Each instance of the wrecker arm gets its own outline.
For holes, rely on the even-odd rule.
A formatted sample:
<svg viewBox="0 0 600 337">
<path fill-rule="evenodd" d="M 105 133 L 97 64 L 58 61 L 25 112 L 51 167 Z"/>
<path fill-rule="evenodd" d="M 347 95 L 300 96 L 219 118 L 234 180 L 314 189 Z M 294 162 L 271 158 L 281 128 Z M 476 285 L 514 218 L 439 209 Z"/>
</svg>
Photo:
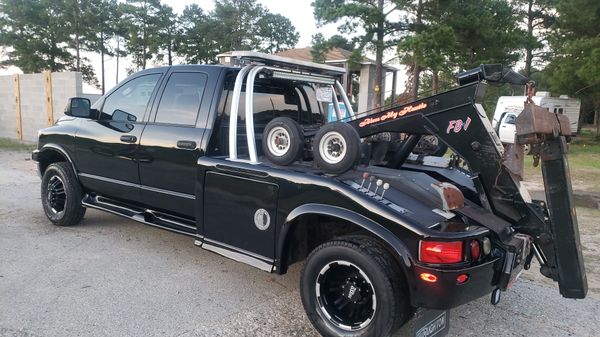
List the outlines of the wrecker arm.
<svg viewBox="0 0 600 337">
<path fill-rule="evenodd" d="M 587 283 L 580 243 L 567 159 L 565 138 L 567 134 L 559 116 L 529 103 L 517 121 L 517 133 L 520 144 L 528 143 L 540 143 L 542 150 L 542 166 L 547 202 L 532 200 L 520 181 L 520 177 L 506 164 L 517 159 L 522 167 L 523 151 L 506 151 L 492 127 L 481 103 L 487 82 L 506 82 L 520 84 L 527 84 L 527 79 L 505 68 L 490 67 L 483 66 L 464 74 L 458 83 L 465 84 L 456 89 L 368 115 L 361 116 L 348 122 L 354 127 L 362 138 L 383 132 L 415 134 L 407 142 L 409 147 L 399 151 L 410 152 L 410 146 L 414 146 L 422 133 L 435 135 L 455 152 L 464 159 L 470 171 L 475 175 L 474 183 L 478 190 L 481 205 L 505 221 L 491 221 L 488 227 L 497 234 L 501 240 L 511 240 L 515 231 L 533 236 L 533 252 L 541 264 L 542 274 L 558 282 L 561 294 L 568 298 L 584 298 L 587 292 Z M 535 114 L 528 113 L 527 109 L 533 110 Z M 566 128 L 570 127 L 567 119 Z"/>
</svg>

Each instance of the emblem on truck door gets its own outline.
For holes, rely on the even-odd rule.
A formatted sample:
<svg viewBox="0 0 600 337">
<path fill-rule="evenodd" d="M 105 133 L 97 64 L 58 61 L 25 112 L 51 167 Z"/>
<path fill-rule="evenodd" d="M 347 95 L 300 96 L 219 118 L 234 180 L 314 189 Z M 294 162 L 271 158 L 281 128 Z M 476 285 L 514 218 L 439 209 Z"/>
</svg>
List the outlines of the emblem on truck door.
<svg viewBox="0 0 600 337">
<path fill-rule="evenodd" d="M 261 208 L 255 212 L 254 217 L 254 222 L 256 226 L 259 230 L 263 230 L 263 231 L 269 228 L 270 222 L 270 215 L 265 209 Z"/>
</svg>

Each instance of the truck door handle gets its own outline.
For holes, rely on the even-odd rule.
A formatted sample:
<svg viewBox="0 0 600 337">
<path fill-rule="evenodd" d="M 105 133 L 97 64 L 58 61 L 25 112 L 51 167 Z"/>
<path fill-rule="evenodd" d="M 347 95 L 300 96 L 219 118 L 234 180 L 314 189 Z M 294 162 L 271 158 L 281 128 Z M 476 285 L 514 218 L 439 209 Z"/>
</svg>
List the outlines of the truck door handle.
<svg viewBox="0 0 600 337">
<path fill-rule="evenodd" d="M 135 143 L 137 141 L 137 137 L 136 136 L 128 135 L 124 135 L 120 137 L 120 139 L 122 142 L 131 143 Z"/>
<path fill-rule="evenodd" d="M 185 140 L 180 140 L 178 141 L 177 142 L 177 146 L 178 148 L 187 149 L 195 149 L 197 145 L 195 141 Z"/>
</svg>

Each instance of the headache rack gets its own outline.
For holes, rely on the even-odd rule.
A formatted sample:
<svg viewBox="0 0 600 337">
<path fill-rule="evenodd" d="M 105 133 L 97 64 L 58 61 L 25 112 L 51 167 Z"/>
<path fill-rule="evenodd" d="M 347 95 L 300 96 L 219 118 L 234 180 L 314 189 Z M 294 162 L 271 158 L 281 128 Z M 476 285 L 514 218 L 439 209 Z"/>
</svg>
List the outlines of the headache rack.
<svg viewBox="0 0 600 337">
<path fill-rule="evenodd" d="M 343 68 L 337 67 L 261 53 L 248 51 L 234 51 L 220 57 L 230 57 L 229 64 L 242 67 L 237 75 L 234 87 L 230 112 L 229 137 L 229 160 L 239 160 L 237 153 L 237 119 L 242 88 L 245 78 L 246 80 L 245 121 L 249 158 L 249 162 L 254 164 L 258 163 L 258 159 L 255 140 L 253 115 L 254 83 L 257 75 L 261 74 L 268 78 L 310 83 L 330 87 L 332 94 L 333 106 L 338 119 L 343 119 L 337 96 L 341 97 L 346 110 L 353 119 L 355 114 L 343 87 L 339 80 L 347 71 Z"/>
</svg>

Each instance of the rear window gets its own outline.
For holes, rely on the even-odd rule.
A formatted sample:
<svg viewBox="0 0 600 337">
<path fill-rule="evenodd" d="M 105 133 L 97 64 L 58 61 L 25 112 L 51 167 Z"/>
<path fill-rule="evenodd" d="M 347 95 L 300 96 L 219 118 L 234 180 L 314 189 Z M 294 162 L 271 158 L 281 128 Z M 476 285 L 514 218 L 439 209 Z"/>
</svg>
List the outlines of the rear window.
<svg viewBox="0 0 600 337">
<path fill-rule="evenodd" d="M 155 121 L 156 123 L 160 123 L 184 125 L 195 125 L 207 81 L 207 77 L 206 73 L 192 72 L 186 73 L 173 73 L 170 76 L 159 104 Z"/>
</svg>

